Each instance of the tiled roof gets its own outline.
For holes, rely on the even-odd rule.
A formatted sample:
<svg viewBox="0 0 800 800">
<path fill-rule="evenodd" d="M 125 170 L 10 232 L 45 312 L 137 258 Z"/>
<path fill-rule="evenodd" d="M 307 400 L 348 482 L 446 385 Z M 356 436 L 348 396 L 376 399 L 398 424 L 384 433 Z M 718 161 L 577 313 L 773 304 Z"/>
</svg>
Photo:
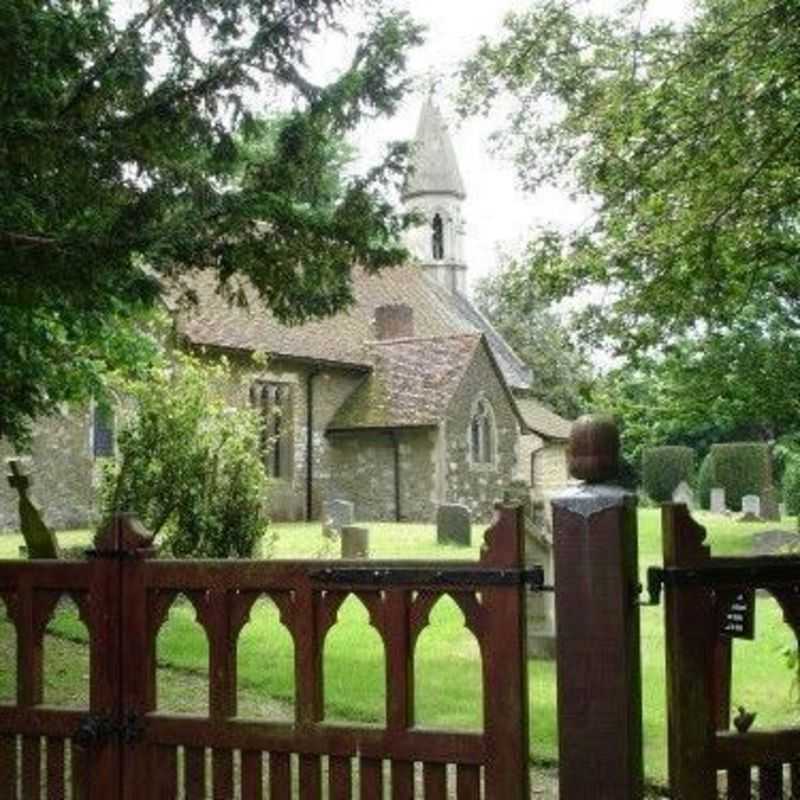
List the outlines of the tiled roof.
<svg viewBox="0 0 800 800">
<path fill-rule="evenodd" d="M 374 368 L 339 409 L 328 427 L 329 431 L 420 426 L 435 426 L 442 420 L 468 366 L 481 342 L 479 333 L 431 338 L 399 339 L 369 343 L 374 355 Z"/>
<path fill-rule="evenodd" d="M 566 441 L 569 437 L 572 423 L 549 409 L 538 401 L 532 398 L 517 397 L 516 400 L 519 411 L 526 425 L 536 433 L 546 438 Z"/>
<path fill-rule="evenodd" d="M 494 356 L 508 384 L 513 388 L 525 388 L 530 384 L 527 370 L 499 335 L 463 295 L 449 292 L 426 277 L 421 267 L 410 264 L 370 275 L 358 268 L 353 271 L 354 304 L 350 309 L 333 317 L 296 326 L 287 326 L 278 322 L 260 303 L 254 292 L 248 292 L 249 308 L 233 306 L 217 292 L 215 278 L 209 273 L 199 273 L 190 281 L 199 301 L 197 306 L 183 313 L 179 319 L 178 330 L 194 344 L 250 351 L 262 351 L 274 355 L 370 367 L 374 355 L 367 343 L 375 338 L 372 323 L 377 307 L 403 302 L 413 307 L 416 336 L 427 338 L 460 334 L 484 333 Z"/>
</svg>

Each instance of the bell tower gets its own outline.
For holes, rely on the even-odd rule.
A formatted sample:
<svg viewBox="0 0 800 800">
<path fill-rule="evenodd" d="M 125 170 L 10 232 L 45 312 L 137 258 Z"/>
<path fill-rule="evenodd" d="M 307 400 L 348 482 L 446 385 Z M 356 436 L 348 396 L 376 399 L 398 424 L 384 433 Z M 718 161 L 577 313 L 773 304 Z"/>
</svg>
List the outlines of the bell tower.
<svg viewBox="0 0 800 800">
<path fill-rule="evenodd" d="M 466 266 L 464 254 L 464 234 L 463 205 L 466 193 L 450 135 L 441 113 L 430 96 L 423 105 L 411 156 L 411 171 L 401 196 L 408 212 L 416 212 L 422 222 L 407 232 L 406 245 L 414 257 L 437 282 L 451 291 L 466 293 Z"/>
</svg>

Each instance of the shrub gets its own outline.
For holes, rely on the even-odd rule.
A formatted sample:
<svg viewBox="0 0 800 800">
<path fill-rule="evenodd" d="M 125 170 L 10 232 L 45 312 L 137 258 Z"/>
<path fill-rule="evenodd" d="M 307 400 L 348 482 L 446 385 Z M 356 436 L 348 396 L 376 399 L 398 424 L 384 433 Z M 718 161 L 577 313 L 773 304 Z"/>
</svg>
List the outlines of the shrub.
<svg viewBox="0 0 800 800">
<path fill-rule="evenodd" d="M 711 479 L 711 455 L 709 452 L 703 459 L 697 474 L 696 483 L 696 494 L 700 509 L 710 509 Z"/>
<path fill-rule="evenodd" d="M 788 514 L 793 515 L 800 515 L 800 457 L 796 456 L 787 460 L 786 466 L 783 478 L 783 498 L 786 505 Z"/>
<path fill-rule="evenodd" d="M 251 557 L 268 524 L 265 510 L 266 478 L 259 454 L 260 422 L 254 410 L 229 408 L 223 397 L 233 381 L 224 361 L 211 367 L 188 355 L 179 355 L 174 367 L 153 369 L 143 381 L 127 382 L 118 388 L 125 399 L 118 439 L 118 459 L 107 466 L 100 486 L 100 505 L 104 520 L 117 510 L 133 511 L 154 534 L 161 536 L 162 547 L 176 557 Z"/>
<path fill-rule="evenodd" d="M 642 483 L 647 494 L 656 502 L 667 502 L 671 500 L 674 489 L 683 481 L 691 483 L 693 476 L 695 454 L 693 448 L 682 446 L 662 446 L 647 449 L 643 451 L 642 462 Z"/>
<path fill-rule="evenodd" d="M 772 484 L 772 474 L 769 448 L 766 444 L 757 442 L 734 443 L 713 445 L 711 449 L 711 486 L 724 488 L 726 493 L 726 505 L 733 510 L 740 510 L 742 497 L 749 494 L 759 495 L 764 487 Z"/>
</svg>

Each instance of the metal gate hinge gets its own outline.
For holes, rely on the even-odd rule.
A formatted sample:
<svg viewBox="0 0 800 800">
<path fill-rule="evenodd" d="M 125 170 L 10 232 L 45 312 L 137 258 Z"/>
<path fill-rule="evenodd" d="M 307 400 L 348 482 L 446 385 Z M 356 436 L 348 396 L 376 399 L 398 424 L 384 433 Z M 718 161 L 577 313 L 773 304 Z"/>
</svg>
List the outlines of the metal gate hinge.
<svg viewBox="0 0 800 800">
<path fill-rule="evenodd" d="M 133 712 L 129 712 L 126 716 L 119 720 L 109 715 L 99 714 L 90 714 L 82 718 L 79 724 L 78 729 L 72 738 L 75 743 L 83 747 L 97 746 L 105 744 L 113 738 L 119 738 L 123 744 L 131 744 L 137 741 L 143 733 L 143 726 L 141 718 Z"/>
</svg>

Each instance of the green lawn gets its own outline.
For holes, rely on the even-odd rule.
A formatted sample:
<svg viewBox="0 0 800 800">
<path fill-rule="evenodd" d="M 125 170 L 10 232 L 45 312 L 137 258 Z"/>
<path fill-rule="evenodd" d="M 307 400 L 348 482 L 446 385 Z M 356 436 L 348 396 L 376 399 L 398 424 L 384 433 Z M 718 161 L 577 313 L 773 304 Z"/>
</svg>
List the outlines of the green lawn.
<svg viewBox="0 0 800 800">
<path fill-rule="evenodd" d="M 476 640 L 464 629 L 462 615 L 453 602 L 446 598 L 433 610 L 431 625 L 419 639 L 416 662 L 417 716 L 420 725 L 475 727 L 481 725 L 480 670 Z M 353 597 L 340 610 L 339 624 L 332 630 L 325 649 L 326 708 L 329 718 L 374 721 L 383 720 L 383 660 L 378 635 L 368 624 L 366 611 Z M 758 725 L 795 723 L 799 707 L 782 653 L 793 641 L 773 600 L 758 598 L 756 642 L 735 642 L 733 702 L 758 712 Z M 258 603 L 239 642 L 239 674 L 243 714 L 288 714 L 293 694 L 292 643 L 270 602 Z M 159 638 L 159 660 L 170 668 L 159 670 L 159 693 L 164 705 L 172 710 L 203 711 L 206 703 L 201 680 L 207 664 L 207 644 L 188 603 L 176 604 Z M 666 727 L 662 608 L 643 608 L 641 612 L 646 765 L 649 778 L 659 781 L 664 779 Z M 481 528 L 473 531 L 474 546 L 468 550 L 437 546 L 432 526 L 371 524 L 371 546 L 374 557 L 437 559 L 477 557 Z M 554 664 L 535 661 L 530 664 L 532 751 L 536 759 L 556 758 Z M 53 698 L 71 698 L 85 690 L 85 649 L 50 638 L 45 649 Z M 336 549 L 321 537 L 319 524 L 280 524 L 272 527 L 276 539 L 266 549 L 274 557 L 334 557 Z M 748 553 L 753 534 L 776 524 L 743 524 L 701 513 L 698 519 L 707 526 L 714 554 Z M 640 560 L 642 568 L 660 562 L 659 511 L 645 508 L 640 513 Z M 67 610 L 52 623 L 58 633 L 79 641 L 86 636 L 79 622 Z M 0 538 L 0 558 L 16 556 L 19 538 L 5 535 Z M 0 673 L 0 698 L 10 694 L 14 676 L 4 669 Z M 9 647 L 10 626 L 0 622 L 0 658 Z M 74 544 L 89 540 L 88 532 L 63 533 L 60 540 Z M 62 664 L 59 647 L 72 646 L 71 660 Z M 181 682 L 196 690 L 180 692 Z M 786 520 L 783 527 L 793 528 L 795 522 Z"/>
</svg>

